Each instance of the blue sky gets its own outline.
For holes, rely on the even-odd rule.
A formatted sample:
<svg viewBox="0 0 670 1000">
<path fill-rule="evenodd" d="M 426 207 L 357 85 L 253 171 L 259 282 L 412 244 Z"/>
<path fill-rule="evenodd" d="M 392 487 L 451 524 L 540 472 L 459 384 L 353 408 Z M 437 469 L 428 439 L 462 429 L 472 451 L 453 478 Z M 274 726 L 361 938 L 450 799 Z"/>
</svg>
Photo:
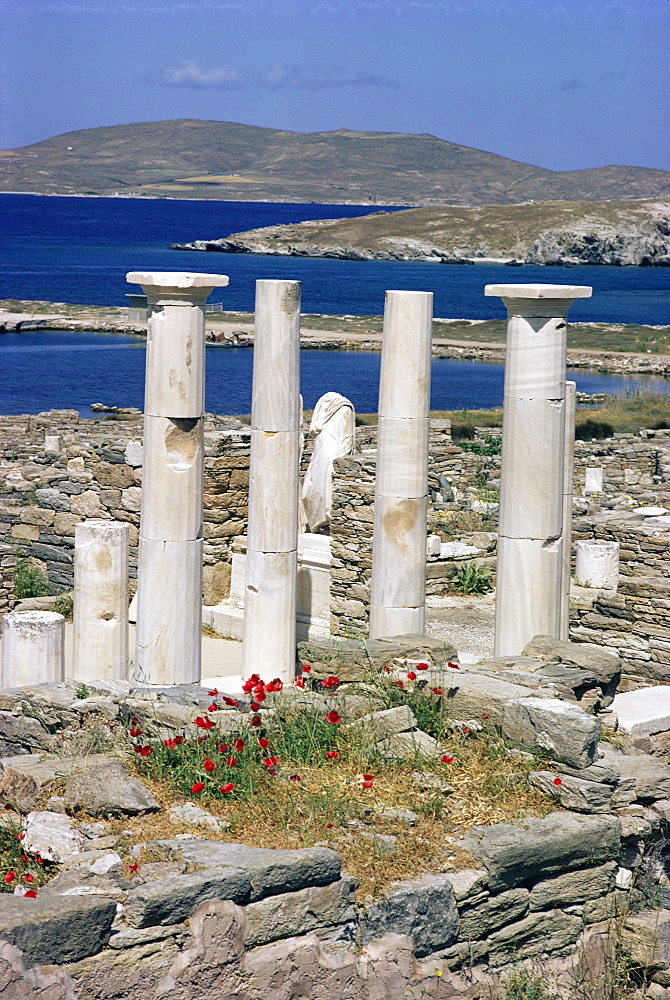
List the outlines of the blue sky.
<svg viewBox="0 0 670 1000">
<path fill-rule="evenodd" d="M 300 131 L 323 131 L 339 128 L 431 134 L 559 171 L 617 163 L 670 169 L 670 0 L 0 0 L 0 148 L 10 148 L 81 128 L 182 117 L 230 121 Z"/>
</svg>

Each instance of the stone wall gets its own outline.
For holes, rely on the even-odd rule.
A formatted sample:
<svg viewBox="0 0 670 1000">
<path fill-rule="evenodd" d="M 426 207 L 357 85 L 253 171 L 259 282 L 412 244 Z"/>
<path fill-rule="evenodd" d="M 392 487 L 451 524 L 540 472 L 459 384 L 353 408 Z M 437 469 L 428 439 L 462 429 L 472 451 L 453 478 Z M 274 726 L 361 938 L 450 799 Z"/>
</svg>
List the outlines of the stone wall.
<svg viewBox="0 0 670 1000">
<path fill-rule="evenodd" d="M 637 434 L 616 433 L 609 440 L 575 441 L 574 489 L 575 495 L 581 494 L 585 483 L 585 467 L 603 468 L 603 486 L 606 492 L 621 492 L 633 495 L 658 483 L 659 478 L 665 475 L 670 481 L 670 429 L 644 430 Z"/>
</svg>

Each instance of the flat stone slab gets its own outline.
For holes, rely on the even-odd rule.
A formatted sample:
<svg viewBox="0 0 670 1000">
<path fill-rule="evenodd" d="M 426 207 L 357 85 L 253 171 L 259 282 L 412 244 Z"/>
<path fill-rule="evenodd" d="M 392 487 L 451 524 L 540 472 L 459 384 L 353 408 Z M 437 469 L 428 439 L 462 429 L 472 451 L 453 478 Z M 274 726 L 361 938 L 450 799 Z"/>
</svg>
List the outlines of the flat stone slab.
<svg viewBox="0 0 670 1000">
<path fill-rule="evenodd" d="M 528 818 L 516 824 L 503 823 L 488 827 L 474 827 L 459 844 L 479 861 L 488 872 L 490 891 L 498 892 L 577 868 L 593 867 L 619 857 L 621 822 L 618 817 L 608 815 L 588 816 L 558 811 L 542 819 Z"/>
<path fill-rule="evenodd" d="M 167 847 L 179 853 L 188 862 L 209 867 L 230 867 L 244 871 L 250 882 L 250 901 L 256 901 L 264 897 L 298 890 L 312 886 L 322 886 L 338 880 L 340 876 L 341 858 L 335 851 L 320 847 L 290 850 L 277 850 L 253 847 L 236 843 L 202 840 L 167 840 L 156 842 L 163 847 Z"/>
<path fill-rule="evenodd" d="M 247 872 L 231 867 L 214 867 L 206 870 L 150 881 L 129 893 L 125 907 L 125 917 L 130 926 L 140 928 L 156 925 L 169 925 L 182 922 L 189 917 L 201 902 L 211 899 L 227 899 L 242 904 L 248 901 L 251 889 Z"/>
<path fill-rule="evenodd" d="M 361 923 L 361 942 L 366 943 L 382 937 L 386 933 L 405 934 L 412 938 L 414 952 L 418 957 L 448 947 L 455 942 L 458 934 L 458 913 L 451 885 L 445 877 L 436 875 L 427 875 L 392 887 L 366 910 Z"/>
<path fill-rule="evenodd" d="M 120 761 L 88 769 L 85 773 L 69 777 L 64 793 L 67 810 L 83 809 L 92 816 L 103 816 L 136 815 L 159 810 L 160 806 L 145 786 L 127 772 Z"/>
<path fill-rule="evenodd" d="M 78 961 L 102 950 L 109 939 L 117 905 L 115 901 L 107 898 L 55 896 L 40 899 L 0 894 L 0 937 L 21 949 L 25 966 L 57 964 Z"/>
<path fill-rule="evenodd" d="M 651 735 L 670 730 L 670 686 L 655 686 L 617 694 L 612 706 L 618 717 L 619 728 L 630 735 Z"/>
</svg>

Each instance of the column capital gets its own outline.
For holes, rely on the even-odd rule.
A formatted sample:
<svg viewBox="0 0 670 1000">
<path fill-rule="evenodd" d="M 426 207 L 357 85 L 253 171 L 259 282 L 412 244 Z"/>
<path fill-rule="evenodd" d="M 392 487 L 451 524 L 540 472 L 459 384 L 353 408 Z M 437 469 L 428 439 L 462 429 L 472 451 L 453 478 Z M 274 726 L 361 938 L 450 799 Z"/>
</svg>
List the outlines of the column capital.
<svg viewBox="0 0 670 1000">
<path fill-rule="evenodd" d="M 153 299 L 164 299 L 188 301 L 195 303 L 204 301 L 215 288 L 228 286 L 229 282 L 229 277 L 225 275 L 187 272 L 128 272 L 126 276 L 127 282 L 141 285 L 148 298 Z"/>
<path fill-rule="evenodd" d="M 580 298 L 591 298 L 592 288 L 588 286 L 578 286 L 551 284 L 494 284 L 486 285 L 484 291 L 485 296 L 494 296 L 502 298 L 509 312 L 518 311 L 528 314 L 548 315 L 552 309 L 559 314 L 566 312 L 574 300 Z"/>
</svg>

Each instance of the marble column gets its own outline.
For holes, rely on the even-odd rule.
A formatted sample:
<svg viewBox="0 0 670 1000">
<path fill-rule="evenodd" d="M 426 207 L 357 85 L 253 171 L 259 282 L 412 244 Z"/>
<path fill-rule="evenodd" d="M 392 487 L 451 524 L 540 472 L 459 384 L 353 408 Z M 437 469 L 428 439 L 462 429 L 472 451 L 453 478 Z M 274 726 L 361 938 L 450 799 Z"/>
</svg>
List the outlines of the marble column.
<svg viewBox="0 0 670 1000">
<path fill-rule="evenodd" d="M 129 526 L 125 522 L 91 519 L 75 525 L 74 582 L 74 624 L 73 679 L 80 681 L 113 680 L 126 680 L 128 663 L 128 570 Z"/>
<path fill-rule="evenodd" d="M 619 543 L 615 541 L 609 541 L 592 539 L 577 541 L 576 549 L 575 581 L 580 586 L 596 589 L 605 589 L 617 592 L 619 577 Z"/>
<path fill-rule="evenodd" d="M 562 533 L 563 537 L 562 554 L 562 598 L 560 632 L 559 638 L 565 640 L 569 639 L 569 623 L 571 572 L 573 488 L 576 399 L 576 383 L 566 380 L 565 387 L 565 429 L 564 452 L 563 501 L 563 512 Z"/>
<path fill-rule="evenodd" d="M 0 690 L 38 684 L 58 682 L 64 680 L 64 617 L 54 612 L 44 611 L 14 611 L 5 615 L 2 624 L 2 656 L 0 664 Z"/>
<path fill-rule="evenodd" d="M 574 299 L 591 297 L 591 287 L 536 284 L 486 285 L 485 295 L 502 297 L 508 312 L 505 378 L 494 651 L 496 656 L 517 655 L 536 633 L 560 637 L 563 606 L 563 539 L 566 418 L 565 414 L 566 314 Z"/>
<path fill-rule="evenodd" d="M 201 672 L 202 585 L 203 433 L 205 339 L 205 301 L 214 288 L 228 285 L 228 276 L 179 272 L 155 273 L 130 272 L 126 280 L 141 285 L 148 299 L 148 310 L 142 496 L 138 561 L 138 586 L 135 679 L 145 683 L 168 685 L 199 681 Z"/>
<path fill-rule="evenodd" d="M 299 392 L 300 308 L 300 281 L 262 280 L 256 282 L 256 291 L 249 497 L 243 639 L 243 677 L 248 677 L 254 672 L 292 682 L 295 675 L 296 645 L 296 596 L 301 402 Z"/>
<path fill-rule="evenodd" d="M 431 364 L 432 292 L 386 291 L 380 379 L 377 463 L 375 491 L 371 586 L 370 637 L 377 638 L 412 633 L 421 634 L 425 631 L 425 600 L 428 449 Z"/>
</svg>

